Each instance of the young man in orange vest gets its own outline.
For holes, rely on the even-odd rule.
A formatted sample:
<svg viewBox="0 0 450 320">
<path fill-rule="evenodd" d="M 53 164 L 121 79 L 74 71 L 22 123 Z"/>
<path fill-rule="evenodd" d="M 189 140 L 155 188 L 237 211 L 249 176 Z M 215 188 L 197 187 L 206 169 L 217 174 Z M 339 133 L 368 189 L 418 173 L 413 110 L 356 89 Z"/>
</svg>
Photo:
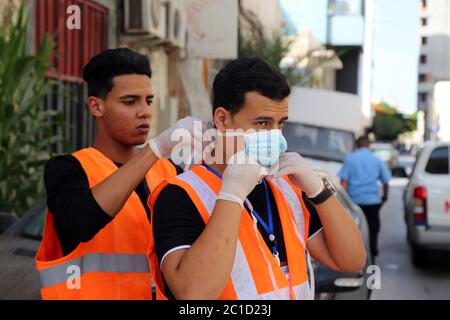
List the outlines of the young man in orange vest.
<svg viewBox="0 0 450 320">
<path fill-rule="evenodd" d="M 98 135 L 92 147 L 77 151 L 70 155 L 58 156 L 47 163 L 45 170 L 45 179 L 48 206 L 44 236 L 36 261 L 41 283 L 42 299 L 152 299 L 152 289 L 149 258 L 152 247 L 150 240 L 150 211 L 147 205 L 147 198 L 161 181 L 177 175 L 177 168 L 167 159 L 176 143 L 170 140 L 172 131 L 179 128 L 192 129 L 194 120 L 190 118 L 183 119 L 153 139 L 138 153 L 135 146 L 146 144 L 149 133 L 153 98 L 151 86 L 151 67 L 147 58 L 131 50 L 123 48 L 105 51 L 94 57 L 84 69 L 83 77 L 88 86 L 88 107 L 97 124 Z"/>
<path fill-rule="evenodd" d="M 158 298 L 197 299 L 310 299 L 314 297 L 313 278 L 310 272 L 309 254 L 328 267 L 341 272 L 352 272 L 362 269 L 366 260 L 364 245 L 358 230 L 350 215 L 338 201 L 330 184 L 315 174 L 300 155 L 293 153 L 285 153 L 287 145 L 280 131 L 288 116 L 288 97 L 291 91 L 284 78 L 263 61 L 257 58 L 244 58 L 232 62 L 219 72 L 214 83 L 214 123 L 218 131 L 223 133 L 231 129 L 253 130 L 243 136 L 245 147 L 230 158 L 226 155 L 227 145 L 221 135 L 217 135 L 214 163 L 195 166 L 189 171 L 163 182 L 150 197 L 149 204 L 153 210 L 153 230 L 155 245 L 153 268 L 160 267 L 161 273 L 156 273 L 157 293 Z M 176 203 L 170 200 L 176 198 Z"/>
</svg>

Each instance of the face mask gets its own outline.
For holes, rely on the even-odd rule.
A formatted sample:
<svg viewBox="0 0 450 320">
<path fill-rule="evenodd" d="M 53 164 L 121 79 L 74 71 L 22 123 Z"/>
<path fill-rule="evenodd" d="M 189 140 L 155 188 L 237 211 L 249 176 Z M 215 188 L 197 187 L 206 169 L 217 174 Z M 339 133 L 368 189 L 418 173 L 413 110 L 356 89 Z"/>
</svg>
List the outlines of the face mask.
<svg viewBox="0 0 450 320">
<path fill-rule="evenodd" d="M 248 134 L 245 134 L 245 153 L 252 158 L 262 166 L 268 168 L 272 166 L 278 162 L 280 154 L 286 152 L 287 148 L 287 142 L 282 133 L 281 130 L 273 130 L 267 131 L 260 131 Z"/>
</svg>

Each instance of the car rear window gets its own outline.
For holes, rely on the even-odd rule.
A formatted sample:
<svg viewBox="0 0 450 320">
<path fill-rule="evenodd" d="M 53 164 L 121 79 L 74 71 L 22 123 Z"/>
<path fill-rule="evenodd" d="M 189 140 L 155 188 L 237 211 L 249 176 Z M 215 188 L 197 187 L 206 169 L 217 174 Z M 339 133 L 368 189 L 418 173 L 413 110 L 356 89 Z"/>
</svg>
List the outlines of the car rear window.
<svg viewBox="0 0 450 320">
<path fill-rule="evenodd" d="M 449 148 L 447 147 L 439 147 L 434 150 L 431 154 L 425 169 L 427 173 L 434 174 L 449 174 Z"/>
<path fill-rule="evenodd" d="M 43 209 L 39 211 L 39 213 L 33 216 L 23 228 L 20 233 L 20 236 L 25 238 L 37 240 L 42 240 L 43 230 L 44 232 L 45 220 L 45 214 L 46 210 L 44 207 Z"/>
</svg>

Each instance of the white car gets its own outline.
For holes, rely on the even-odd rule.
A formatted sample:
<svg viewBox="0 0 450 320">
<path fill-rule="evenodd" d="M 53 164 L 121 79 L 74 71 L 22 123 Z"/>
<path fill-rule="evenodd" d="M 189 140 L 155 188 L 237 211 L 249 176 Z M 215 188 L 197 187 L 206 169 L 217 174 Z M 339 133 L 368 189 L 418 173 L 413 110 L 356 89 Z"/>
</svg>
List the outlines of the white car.
<svg viewBox="0 0 450 320">
<path fill-rule="evenodd" d="M 449 158 L 450 148 L 450 142 L 427 142 L 417 158 L 416 163 L 409 181 L 403 194 L 405 213 L 405 219 L 407 226 L 407 231 L 408 241 L 412 250 L 412 259 L 415 266 L 425 266 L 431 250 L 450 250 L 450 162 Z"/>
<path fill-rule="evenodd" d="M 384 161 L 387 167 L 387 168 L 392 169 L 396 168 L 398 165 L 398 161 L 399 153 L 391 143 L 377 142 L 373 142 L 375 143 L 371 143 L 370 148 L 371 151 L 382 160 Z"/>
</svg>

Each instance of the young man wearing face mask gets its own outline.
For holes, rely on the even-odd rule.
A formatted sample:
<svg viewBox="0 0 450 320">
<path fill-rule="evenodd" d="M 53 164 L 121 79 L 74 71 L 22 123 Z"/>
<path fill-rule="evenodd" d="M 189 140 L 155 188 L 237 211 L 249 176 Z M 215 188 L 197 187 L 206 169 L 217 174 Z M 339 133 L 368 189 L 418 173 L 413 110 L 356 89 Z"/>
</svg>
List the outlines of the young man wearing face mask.
<svg viewBox="0 0 450 320">
<path fill-rule="evenodd" d="M 107 50 L 95 56 L 84 68 L 83 77 L 88 87 L 87 107 L 96 120 L 97 128 L 96 142 L 90 147 L 51 159 L 46 165 L 44 178 L 47 192 L 47 202 L 48 206 L 44 236 L 36 261 L 41 283 L 42 299 L 152 299 L 152 292 L 149 256 L 152 249 L 150 241 L 150 211 L 147 205 L 147 198 L 160 182 L 167 178 L 176 176 L 181 170 L 167 159 L 177 142 L 170 139 L 171 133 L 180 128 L 193 133 L 193 118 L 185 118 L 155 137 L 139 153 L 136 147 L 147 143 L 152 113 L 153 95 L 151 83 L 152 69 L 146 56 L 125 48 Z"/>
<path fill-rule="evenodd" d="M 155 244 L 154 269 L 160 268 L 159 278 L 155 279 L 158 286 L 157 296 L 161 298 L 192 299 L 310 299 L 314 297 L 313 278 L 309 270 L 309 254 L 328 267 L 340 272 L 355 272 L 365 265 L 365 249 L 357 227 L 349 214 L 342 206 L 334 195 L 332 188 L 312 171 L 301 156 L 295 153 L 286 153 L 286 143 L 280 131 L 288 116 L 288 97 L 291 91 L 284 78 L 263 61 L 257 58 L 244 58 L 232 62 L 220 71 L 214 82 L 214 123 L 218 131 L 223 133 L 229 130 L 253 130 L 245 135 L 245 150 L 238 151 L 231 159 L 216 157 L 219 152 L 225 153 L 226 146 L 219 133 L 216 140 L 215 163 L 196 165 L 189 171 L 160 185 L 149 199 L 149 204 L 153 209 L 153 232 Z M 240 157 L 245 163 L 234 161 Z"/>
</svg>

